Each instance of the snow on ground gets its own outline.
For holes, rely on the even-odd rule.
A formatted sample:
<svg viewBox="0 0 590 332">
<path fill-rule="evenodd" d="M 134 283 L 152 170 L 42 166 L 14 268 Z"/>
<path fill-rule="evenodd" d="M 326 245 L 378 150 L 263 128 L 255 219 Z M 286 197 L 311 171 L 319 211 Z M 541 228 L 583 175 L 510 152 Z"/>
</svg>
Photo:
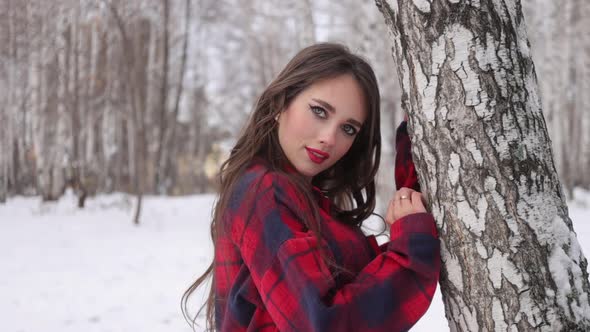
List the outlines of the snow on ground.
<svg viewBox="0 0 590 332">
<path fill-rule="evenodd" d="M 68 194 L 57 203 L 41 203 L 38 198 L 14 198 L 0 206 L 0 312 L 2 316 L 2 332 L 34 332 L 38 331 L 61 332 L 120 332 L 135 331 L 150 332 L 191 332 L 180 311 L 180 299 L 185 289 L 208 265 L 212 252 L 209 233 L 210 209 L 215 197 L 210 195 L 175 198 L 149 197 L 144 199 L 142 224 L 138 227 L 132 224 L 134 198 L 121 194 L 107 195 L 89 199 L 84 210 L 76 209 L 74 195 Z M 585 253 L 590 253 L 590 224 L 583 222 L 590 217 L 590 192 L 576 191 L 576 200 L 569 202 L 570 214 L 579 240 Z M 438 290 L 431 308 L 411 332 L 448 330 L 441 298 Z"/>
</svg>

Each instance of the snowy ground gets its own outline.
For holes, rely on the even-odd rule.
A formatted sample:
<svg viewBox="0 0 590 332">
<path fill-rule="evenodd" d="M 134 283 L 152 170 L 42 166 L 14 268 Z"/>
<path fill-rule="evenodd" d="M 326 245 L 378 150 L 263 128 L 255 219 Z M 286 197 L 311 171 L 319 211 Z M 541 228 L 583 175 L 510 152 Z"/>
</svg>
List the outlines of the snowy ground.
<svg viewBox="0 0 590 332">
<path fill-rule="evenodd" d="M 77 210 L 73 196 L 68 195 L 58 202 L 45 204 L 34 198 L 15 198 L 0 207 L 0 311 L 2 318 L 2 332 L 27 332 L 46 331 L 53 332 L 136 331 L 151 332 L 163 331 L 191 332 L 180 312 L 180 297 L 188 284 L 206 268 L 212 253 L 209 241 L 210 208 L 214 199 L 211 195 L 176 198 L 147 198 L 144 203 L 143 224 L 137 228 L 131 223 L 134 199 L 118 194 L 89 199 L 86 210 Z M 578 191 L 576 200 L 569 203 L 571 217 L 585 253 L 590 253 L 590 224 L 586 223 L 590 216 L 590 193 Z M 448 331 L 439 292 L 428 313 L 411 331 Z"/>
</svg>

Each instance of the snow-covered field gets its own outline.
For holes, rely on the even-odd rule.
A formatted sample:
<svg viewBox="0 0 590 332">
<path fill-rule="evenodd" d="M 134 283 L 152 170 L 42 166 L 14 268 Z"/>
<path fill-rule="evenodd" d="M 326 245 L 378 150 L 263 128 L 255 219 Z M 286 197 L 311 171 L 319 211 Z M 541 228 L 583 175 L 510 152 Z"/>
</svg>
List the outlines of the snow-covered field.
<svg viewBox="0 0 590 332">
<path fill-rule="evenodd" d="M 180 299 L 184 290 L 208 265 L 212 252 L 209 233 L 210 211 L 214 196 L 209 195 L 175 198 L 147 197 L 144 201 L 143 219 L 141 226 L 133 226 L 132 221 L 134 199 L 120 194 L 101 196 L 88 200 L 85 210 L 76 209 L 74 197 L 70 194 L 56 203 L 41 203 L 38 198 L 14 198 L 0 206 L 0 299 L 1 331 L 14 332 L 91 332 L 98 331 L 187 332 L 191 331 L 181 314 Z M 590 254 L 590 224 L 586 222 L 590 216 L 590 192 L 576 191 L 577 200 L 569 202 L 570 214 L 584 252 Z M 431 308 L 412 331 L 448 331 L 440 296 L 438 292 Z"/>
</svg>

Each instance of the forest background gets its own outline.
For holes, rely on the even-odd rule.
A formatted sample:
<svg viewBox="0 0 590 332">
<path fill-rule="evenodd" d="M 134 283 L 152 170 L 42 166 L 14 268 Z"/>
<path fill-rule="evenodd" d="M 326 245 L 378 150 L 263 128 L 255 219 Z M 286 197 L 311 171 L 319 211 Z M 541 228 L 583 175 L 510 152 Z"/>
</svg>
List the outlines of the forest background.
<svg viewBox="0 0 590 332">
<path fill-rule="evenodd" d="M 6 300 L 0 302 L 10 331 L 93 331 L 136 330 L 163 331 L 188 329 L 178 306 L 182 292 L 206 267 L 212 256 L 208 231 L 216 187 L 216 172 L 235 140 L 258 95 L 296 51 L 316 41 L 339 41 L 368 59 L 378 76 L 382 94 L 382 162 L 378 182 L 380 209 L 393 193 L 394 130 L 402 119 L 400 92 L 387 29 L 374 1 L 281 0 L 130 0 L 0 0 L 0 229 L 0 252 L 5 253 L 0 289 Z M 523 0 L 523 7 L 541 94 L 542 106 L 552 143 L 555 162 L 580 242 L 586 253 L 590 229 L 584 222 L 590 214 L 590 122 L 588 85 L 590 73 L 590 3 L 580 0 Z M 412 331 L 434 331 L 446 326 L 439 292 L 429 312 Z M 138 228 L 127 222 L 132 219 L 143 226 Z"/>
<path fill-rule="evenodd" d="M 226 156 L 259 94 L 291 57 L 301 48 L 318 41 L 340 41 L 370 61 L 378 77 L 382 94 L 383 157 L 379 177 L 379 200 L 388 200 L 393 190 L 394 130 L 401 120 L 400 91 L 384 19 L 373 1 L 181 0 L 121 1 L 91 0 L 0 0 L 0 203 L 15 195 L 40 196 L 47 201 L 59 199 L 68 187 L 73 189 L 81 208 L 87 197 L 100 193 L 124 192 L 134 194 L 183 195 L 215 192 L 217 167 Z M 566 192 L 571 197 L 575 187 L 590 188 L 590 114 L 586 110 L 590 104 L 590 5 L 581 0 L 527 0 L 522 2 L 538 78 L 545 117 L 553 145 L 555 164 Z"/>
</svg>

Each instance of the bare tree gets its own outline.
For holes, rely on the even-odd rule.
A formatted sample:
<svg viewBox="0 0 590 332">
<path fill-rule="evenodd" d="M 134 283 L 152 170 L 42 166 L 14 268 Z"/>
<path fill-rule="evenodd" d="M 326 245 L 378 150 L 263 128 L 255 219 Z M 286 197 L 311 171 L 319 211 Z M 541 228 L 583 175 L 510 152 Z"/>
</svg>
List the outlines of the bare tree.
<svg viewBox="0 0 590 332">
<path fill-rule="evenodd" d="M 83 160 L 83 155 L 81 151 L 82 141 L 81 133 L 82 129 L 81 115 L 83 111 L 82 107 L 80 83 L 80 57 L 81 43 L 80 32 L 78 28 L 80 22 L 81 10 L 79 1 L 78 0 L 74 10 L 73 23 L 68 30 L 67 43 L 68 61 L 65 70 L 70 72 L 70 76 L 66 84 L 70 102 L 68 111 L 71 117 L 72 149 L 71 170 L 72 168 L 72 185 L 78 197 L 78 207 L 84 207 L 85 200 L 87 195 L 85 187 L 82 178 L 83 169 L 84 165 Z"/>
<path fill-rule="evenodd" d="M 156 157 L 156 173 L 155 184 L 157 192 L 165 192 L 166 180 L 167 175 L 165 172 L 165 158 L 164 153 L 167 148 L 165 144 L 165 138 L 167 130 L 168 119 L 167 116 L 168 92 L 169 88 L 168 84 L 170 61 L 169 62 L 170 38 L 170 31 L 169 27 L 170 13 L 170 0 L 161 0 L 162 9 L 162 36 L 163 40 L 162 45 L 161 73 L 162 79 L 161 81 L 159 101 L 160 102 L 158 111 L 159 113 L 158 139 Z"/>
<path fill-rule="evenodd" d="M 402 107 L 409 115 L 412 149 L 422 187 L 426 189 L 441 236 L 443 265 L 441 288 L 451 330 L 587 331 L 590 327 L 590 311 L 587 263 L 574 233 L 553 161 L 550 142 L 541 109 L 535 73 L 519 0 L 487 1 L 377 1 L 377 5 L 384 15 L 393 37 L 394 54 L 403 90 Z"/>
<path fill-rule="evenodd" d="M 551 135 L 555 158 L 555 165 L 569 198 L 573 197 L 573 188 L 577 186 L 588 188 L 590 179 L 586 170 L 588 166 L 588 144 L 590 137 L 589 117 L 586 112 L 590 98 L 587 93 L 590 76 L 590 69 L 587 64 L 590 57 L 590 46 L 589 33 L 590 19 L 588 15 L 590 7 L 587 1 L 567 0 L 559 2 L 543 0 L 523 1 L 523 10 L 528 23 L 533 53 L 537 66 L 541 99 L 549 133 Z"/>
<path fill-rule="evenodd" d="M 10 32 L 10 20 L 9 1 L 0 1 L 0 8 L 0 35 L 0 203 L 5 203 L 8 196 L 9 165 L 12 160 L 9 147 L 11 140 L 11 136 L 9 131 L 11 126 L 10 115 L 8 108 L 8 94 L 9 90 L 8 83 L 8 63 Z"/>
<path fill-rule="evenodd" d="M 168 72 L 170 71 L 168 50 L 171 46 L 169 40 L 170 32 L 168 27 L 170 14 L 170 5 L 169 0 L 162 0 L 164 9 L 163 12 L 164 20 L 164 53 L 162 73 L 163 76 L 161 92 L 161 106 L 162 108 L 157 157 L 156 190 L 160 192 L 168 193 L 170 185 L 174 182 L 171 178 L 171 159 L 176 157 L 177 144 L 174 144 L 176 136 L 177 121 L 180 108 L 180 100 L 184 90 L 184 78 L 186 67 L 188 49 L 189 33 L 189 25 L 191 21 L 191 0 L 185 0 L 184 11 L 185 14 L 179 70 L 171 114 L 166 111 L 168 97 Z"/>
<path fill-rule="evenodd" d="M 0 95 L 0 203 L 5 203 L 8 195 L 8 166 L 10 158 L 8 145 L 9 147 L 8 122 L 9 117 L 5 100 L 3 99 L 4 95 Z M 5 82 L 0 79 L 0 90 L 6 91 Z M 0 66 L 0 76 L 3 72 L 3 68 Z"/>
<path fill-rule="evenodd" d="M 139 224 L 144 192 L 145 170 L 145 159 L 147 154 L 146 147 L 146 134 L 143 113 L 145 109 L 146 88 L 145 65 L 146 61 L 145 56 L 145 46 L 149 37 L 145 35 L 146 29 L 142 24 L 144 22 L 140 20 L 136 29 L 137 35 L 135 39 L 131 39 L 127 29 L 126 25 L 121 16 L 118 9 L 114 3 L 108 3 L 109 8 L 122 39 L 125 62 L 125 72 L 126 80 L 125 85 L 127 89 L 130 102 L 131 117 L 128 123 L 130 127 L 128 134 L 130 138 L 130 146 L 129 150 L 133 152 L 134 176 L 134 190 L 137 197 L 136 210 L 133 219 L 134 224 Z"/>
</svg>

